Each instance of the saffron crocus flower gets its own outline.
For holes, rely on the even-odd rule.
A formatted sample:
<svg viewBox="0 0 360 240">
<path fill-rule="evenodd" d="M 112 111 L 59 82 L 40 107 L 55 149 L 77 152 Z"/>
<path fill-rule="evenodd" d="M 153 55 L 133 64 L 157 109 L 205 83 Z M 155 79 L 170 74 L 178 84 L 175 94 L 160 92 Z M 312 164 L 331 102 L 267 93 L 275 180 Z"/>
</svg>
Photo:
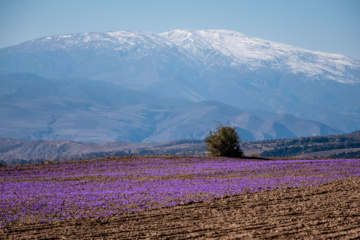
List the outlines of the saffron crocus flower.
<svg viewBox="0 0 360 240">
<path fill-rule="evenodd" d="M 191 203 L 242 193 L 267 190 L 278 188 L 306 186 L 325 183 L 338 179 L 360 175 L 360 160 L 352 159 L 332 160 L 300 160 L 288 161 L 284 160 L 266 161 L 208 158 L 147 158 L 138 157 L 130 159 L 107 159 L 92 161 L 75 161 L 44 165 L 39 164 L 18 166 L 7 166 L 0 168 L 0 227 L 13 223 L 50 222 L 71 218 L 100 217 L 119 215 L 125 212 Z"/>
</svg>

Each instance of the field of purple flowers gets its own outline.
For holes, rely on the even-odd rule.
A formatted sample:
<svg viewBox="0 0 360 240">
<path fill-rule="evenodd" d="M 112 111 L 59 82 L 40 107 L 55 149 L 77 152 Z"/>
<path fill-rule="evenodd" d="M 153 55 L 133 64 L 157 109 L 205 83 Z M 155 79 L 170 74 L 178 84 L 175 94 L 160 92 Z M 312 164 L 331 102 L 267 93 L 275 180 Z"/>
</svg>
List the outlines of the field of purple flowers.
<svg viewBox="0 0 360 240">
<path fill-rule="evenodd" d="M 120 215 L 125 212 L 138 211 L 145 209 L 204 202 L 214 198 L 221 198 L 228 195 L 282 188 L 307 186 L 325 183 L 353 176 L 360 176 L 360 159 L 322 160 L 284 160 L 268 161 L 219 158 L 171 157 L 128 157 L 124 158 L 101 159 L 86 161 L 75 161 L 43 164 L 4 166 L 0 168 L 0 229 L 6 226 L 30 223 L 52 222 L 72 218 L 93 218 Z"/>
</svg>

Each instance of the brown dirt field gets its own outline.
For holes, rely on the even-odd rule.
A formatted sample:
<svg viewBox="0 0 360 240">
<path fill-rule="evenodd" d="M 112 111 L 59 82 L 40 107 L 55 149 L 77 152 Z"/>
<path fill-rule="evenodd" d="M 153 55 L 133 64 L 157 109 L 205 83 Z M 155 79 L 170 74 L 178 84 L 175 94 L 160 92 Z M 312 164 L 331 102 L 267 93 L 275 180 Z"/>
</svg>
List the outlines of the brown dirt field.
<svg viewBox="0 0 360 240">
<path fill-rule="evenodd" d="M 127 213 L 121 216 L 93 219 L 76 219 L 57 222 L 50 224 L 31 224 L 10 226 L 0 230 L 0 238 L 9 239 L 190 239 L 194 238 L 207 239 L 360 239 L 360 176 L 336 181 L 331 183 L 309 187 L 280 189 L 253 193 L 242 194 L 221 199 L 215 199 L 208 202 L 149 210 L 133 213 Z"/>
</svg>

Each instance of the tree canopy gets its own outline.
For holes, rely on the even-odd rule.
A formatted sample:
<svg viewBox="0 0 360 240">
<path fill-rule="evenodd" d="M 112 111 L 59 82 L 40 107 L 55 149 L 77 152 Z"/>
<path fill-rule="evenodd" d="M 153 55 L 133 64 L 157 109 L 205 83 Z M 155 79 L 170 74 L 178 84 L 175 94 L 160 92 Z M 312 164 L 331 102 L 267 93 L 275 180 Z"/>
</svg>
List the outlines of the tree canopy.
<svg viewBox="0 0 360 240">
<path fill-rule="evenodd" d="M 206 142 L 208 146 L 206 150 L 209 151 L 210 155 L 217 157 L 221 156 L 230 157 L 243 157 L 243 152 L 240 147 L 240 139 L 234 127 L 226 126 L 219 125 L 213 133 L 210 129 L 210 135 L 205 138 L 205 143 Z"/>
</svg>

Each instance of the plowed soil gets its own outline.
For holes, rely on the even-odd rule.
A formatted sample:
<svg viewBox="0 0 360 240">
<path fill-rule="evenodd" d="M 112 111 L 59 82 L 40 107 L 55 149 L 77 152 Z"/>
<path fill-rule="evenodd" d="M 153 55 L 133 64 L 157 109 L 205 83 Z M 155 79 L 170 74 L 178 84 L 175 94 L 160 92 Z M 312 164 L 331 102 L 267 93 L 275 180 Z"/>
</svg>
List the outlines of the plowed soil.
<svg viewBox="0 0 360 240">
<path fill-rule="evenodd" d="M 194 238 L 207 239 L 360 239 L 360 176 L 347 179 L 340 180 L 326 184 L 309 187 L 278 189 L 253 193 L 247 193 L 204 202 L 172 207 L 147 210 L 133 213 L 127 213 L 121 216 L 92 219 L 76 219 L 43 224 L 14 225 L 1 229 L 0 236 L 6 239 L 190 239 Z"/>
</svg>

